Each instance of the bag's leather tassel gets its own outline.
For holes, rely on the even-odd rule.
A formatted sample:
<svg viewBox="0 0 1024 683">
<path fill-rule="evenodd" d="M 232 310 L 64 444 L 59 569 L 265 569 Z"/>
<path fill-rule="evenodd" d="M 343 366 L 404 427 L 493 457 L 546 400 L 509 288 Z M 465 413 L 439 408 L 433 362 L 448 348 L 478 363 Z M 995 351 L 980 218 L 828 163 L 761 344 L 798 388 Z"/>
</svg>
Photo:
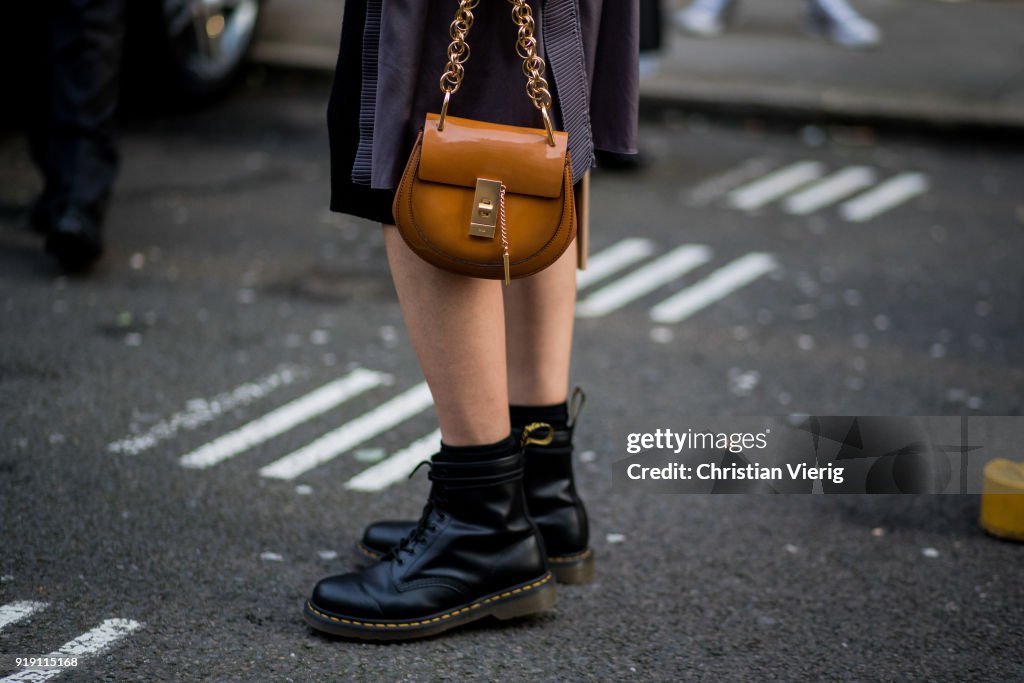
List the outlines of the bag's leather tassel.
<svg viewBox="0 0 1024 683">
<path fill-rule="evenodd" d="M 510 262 L 506 220 L 505 211 L 505 201 L 506 187 L 503 182 L 501 185 L 499 199 L 499 213 L 500 227 L 503 251 L 504 282 L 506 286 L 510 286 Z"/>
<path fill-rule="evenodd" d="M 576 240 L 577 252 L 577 266 L 579 270 L 586 270 L 588 265 L 590 208 L 590 171 L 588 170 L 578 184 L 578 190 L 574 195 L 577 220 L 577 236 Z"/>
</svg>

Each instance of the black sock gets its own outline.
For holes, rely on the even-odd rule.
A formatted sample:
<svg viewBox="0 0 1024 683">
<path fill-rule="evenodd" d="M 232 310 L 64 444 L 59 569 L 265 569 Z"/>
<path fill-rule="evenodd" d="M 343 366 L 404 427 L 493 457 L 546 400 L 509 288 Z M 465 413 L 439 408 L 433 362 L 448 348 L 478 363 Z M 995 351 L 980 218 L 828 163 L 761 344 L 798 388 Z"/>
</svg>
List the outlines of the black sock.
<svg viewBox="0 0 1024 683">
<path fill-rule="evenodd" d="M 511 435 L 497 442 L 491 444 L 460 446 L 450 446 L 442 441 L 440 450 L 437 456 L 438 461 L 457 462 L 475 462 L 485 460 L 494 460 L 513 455 L 515 441 Z"/>
<path fill-rule="evenodd" d="M 532 406 L 510 405 L 510 421 L 513 429 L 521 429 L 527 425 L 536 422 L 548 423 L 557 431 L 567 430 L 568 414 L 568 407 L 567 402 L 557 404 L 546 406 Z"/>
</svg>

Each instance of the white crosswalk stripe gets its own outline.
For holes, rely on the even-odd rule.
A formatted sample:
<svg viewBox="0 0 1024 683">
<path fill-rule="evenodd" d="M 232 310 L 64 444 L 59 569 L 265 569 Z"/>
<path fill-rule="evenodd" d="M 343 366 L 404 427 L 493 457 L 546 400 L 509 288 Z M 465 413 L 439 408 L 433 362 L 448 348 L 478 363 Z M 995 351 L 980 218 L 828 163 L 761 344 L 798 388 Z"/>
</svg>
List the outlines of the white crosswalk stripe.
<svg viewBox="0 0 1024 683">
<path fill-rule="evenodd" d="M 859 166 L 845 168 L 815 183 L 803 190 L 787 198 L 783 205 L 785 211 L 795 215 L 807 215 L 831 205 L 859 191 L 872 185 L 876 179 L 876 172 L 869 167 Z"/>
<path fill-rule="evenodd" d="M 886 181 L 882 184 L 840 206 L 840 215 L 846 220 L 852 222 L 864 222 L 876 217 L 909 200 L 914 197 L 924 193 L 929 189 L 929 180 L 923 173 L 902 173 Z"/>
<path fill-rule="evenodd" d="M 363 369 L 357 369 L 347 375 L 281 407 L 181 457 L 180 465 L 190 468 L 208 468 L 288 431 L 298 425 L 330 410 L 364 392 L 384 384 L 388 378 L 385 374 Z"/>
<path fill-rule="evenodd" d="M 381 404 L 369 412 L 347 423 L 307 445 L 262 468 L 259 476 L 276 479 L 291 480 L 312 469 L 329 461 L 425 410 L 433 404 L 428 386 L 424 382 Z"/>
<path fill-rule="evenodd" d="M 822 162 L 804 159 L 770 171 L 773 162 L 760 158 L 755 158 L 697 185 L 689 193 L 691 205 L 702 206 L 721 200 L 728 207 L 749 212 L 764 208 L 776 202 L 789 215 L 808 216 L 838 204 L 839 217 L 848 222 L 867 222 L 928 191 L 931 184 L 926 173 L 904 172 L 881 182 L 879 170 L 863 165 L 846 166 L 830 172 Z M 744 184 L 736 186 L 739 178 Z"/>
<path fill-rule="evenodd" d="M 750 253 L 713 272 L 704 279 L 684 289 L 656 305 L 650 311 L 650 317 L 652 321 L 664 324 L 678 323 L 711 304 L 725 297 L 773 270 L 778 266 L 771 255 L 763 253 Z"/>
<path fill-rule="evenodd" d="M 184 409 L 158 422 L 143 433 L 134 434 L 109 444 L 107 448 L 109 452 L 136 455 L 176 435 L 183 430 L 195 430 L 221 416 L 260 399 L 281 388 L 290 385 L 306 375 L 304 368 L 282 365 L 266 376 L 247 382 L 232 390 L 207 398 L 194 398 L 187 401 Z"/>
<path fill-rule="evenodd" d="M 712 261 L 713 249 L 701 244 L 682 244 L 662 253 L 652 240 L 631 236 L 592 255 L 589 269 L 577 274 L 578 289 L 598 286 L 577 304 L 576 315 L 584 319 L 606 316 L 682 278 Z M 179 464 L 189 469 L 208 469 L 293 430 L 328 411 L 375 388 L 393 383 L 390 374 L 359 368 L 242 425 L 179 457 Z M 290 481 L 332 461 L 409 420 L 432 406 L 432 397 L 426 383 L 419 383 L 330 431 L 260 467 L 258 474 L 263 478 Z M 769 254 L 750 254 L 714 272 L 703 281 L 673 294 L 650 310 L 656 322 L 676 322 L 725 297 L 769 270 L 774 261 Z M 350 476 L 344 488 L 366 492 L 381 491 L 405 477 L 419 461 L 429 458 L 438 448 L 441 433 L 435 429 L 379 462 Z"/>
<path fill-rule="evenodd" d="M 822 176 L 825 172 L 825 165 L 816 161 L 800 161 L 770 173 L 761 178 L 730 192 L 727 196 L 727 201 L 732 207 L 747 211 L 759 209 Z"/>
<path fill-rule="evenodd" d="M 24 600 L 26 601 L 17 601 L 0 606 L 0 629 L 29 617 L 33 614 L 46 608 L 49 603 Z"/>
<path fill-rule="evenodd" d="M 577 289 L 582 290 L 620 271 L 633 265 L 654 253 L 654 245 L 650 240 L 642 238 L 627 238 L 591 256 L 588 260 L 587 269 L 582 271 L 577 271 Z"/>
<path fill-rule="evenodd" d="M 433 455 L 438 450 L 441 437 L 439 428 L 418 439 L 386 459 L 366 469 L 350 479 L 345 485 L 347 489 L 366 492 L 373 492 L 382 490 L 407 477 L 417 464 Z"/>
<path fill-rule="evenodd" d="M 576 316 L 584 318 L 591 318 L 604 316 L 651 292 L 677 279 L 693 269 L 707 262 L 711 257 L 711 248 L 701 245 L 686 244 L 678 247 L 620 279 L 612 282 L 597 290 L 577 305 Z"/>
<path fill-rule="evenodd" d="M 60 648 L 44 656 L 48 658 L 76 658 L 80 660 L 94 656 L 113 647 L 116 643 L 143 626 L 140 622 L 129 619 L 106 619 L 96 627 L 61 646 Z M 0 683 L 23 683 L 45 681 L 60 675 L 69 669 L 63 668 L 42 668 L 40 669 L 24 669 L 0 679 Z M 80 670 L 83 662 L 79 661 L 74 670 Z"/>
<path fill-rule="evenodd" d="M 692 206 L 704 206 L 718 199 L 727 192 L 742 184 L 765 174 L 773 167 L 774 162 L 764 158 L 753 158 L 745 161 L 738 166 L 702 182 L 690 190 L 687 194 L 688 203 Z"/>
</svg>

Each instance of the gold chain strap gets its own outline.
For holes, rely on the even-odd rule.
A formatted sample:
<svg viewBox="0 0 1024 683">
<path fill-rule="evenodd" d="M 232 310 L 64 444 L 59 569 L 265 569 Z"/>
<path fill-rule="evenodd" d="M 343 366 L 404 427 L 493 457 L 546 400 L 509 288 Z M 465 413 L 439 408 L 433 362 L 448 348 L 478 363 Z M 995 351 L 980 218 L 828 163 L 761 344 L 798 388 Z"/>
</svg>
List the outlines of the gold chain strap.
<svg viewBox="0 0 1024 683">
<path fill-rule="evenodd" d="M 447 95 L 454 94 L 460 88 L 465 72 L 463 65 L 468 59 L 470 55 L 470 49 L 466 39 L 473 24 L 474 18 L 472 11 L 478 4 L 480 0 L 460 0 L 459 5 L 454 18 L 450 25 L 449 33 L 452 40 L 448 47 L 448 62 L 440 81 L 441 90 Z"/>
<path fill-rule="evenodd" d="M 545 78 L 546 64 L 537 51 L 537 41 L 534 34 L 535 24 L 531 8 L 526 0 L 508 0 L 512 6 L 512 18 L 519 28 L 515 51 L 523 61 L 523 72 L 527 80 L 526 91 L 534 105 L 542 113 L 549 146 L 554 146 L 553 131 L 549 112 L 552 101 L 548 83 Z M 471 53 L 467 38 L 474 21 L 472 10 L 479 4 L 479 0 L 459 0 L 459 5 L 449 29 L 451 41 L 448 47 L 448 61 L 440 80 L 440 88 L 444 95 L 438 126 L 438 131 L 443 131 L 451 96 L 460 89 L 465 73 L 464 65 Z"/>
<path fill-rule="evenodd" d="M 519 27 L 516 48 L 517 53 L 523 60 L 523 72 L 527 79 L 526 89 L 536 108 L 542 111 L 550 107 L 552 100 L 545 77 L 546 64 L 537 51 L 537 41 L 534 35 L 535 24 L 530 6 L 526 0 L 509 0 L 513 6 L 512 15 Z"/>
</svg>

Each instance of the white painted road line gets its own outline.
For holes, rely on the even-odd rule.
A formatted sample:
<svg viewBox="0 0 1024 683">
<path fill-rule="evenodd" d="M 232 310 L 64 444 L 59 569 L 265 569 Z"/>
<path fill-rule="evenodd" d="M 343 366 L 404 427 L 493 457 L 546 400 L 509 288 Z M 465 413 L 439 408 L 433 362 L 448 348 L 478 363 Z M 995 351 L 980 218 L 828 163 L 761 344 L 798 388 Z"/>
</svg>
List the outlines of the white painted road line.
<svg viewBox="0 0 1024 683">
<path fill-rule="evenodd" d="M 865 222 L 907 201 L 915 196 L 925 193 L 929 188 L 929 180 L 925 174 L 912 172 L 897 175 L 871 190 L 840 205 L 840 215 L 846 220 L 852 222 Z"/>
<path fill-rule="evenodd" d="M 770 254 L 755 252 L 746 255 L 713 272 L 709 276 L 656 305 L 650 311 L 650 318 L 655 322 L 666 324 L 679 322 L 712 303 L 721 299 L 777 268 L 777 262 Z"/>
<path fill-rule="evenodd" d="M 704 181 L 690 190 L 687 195 L 688 203 L 692 206 L 705 206 L 739 185 L 763 175 L 769 171 L 775 163 L 771 160 L 762 158 L 753 158 L 744 162 L 739 166 Z"/>
<path fill-rule="evenodd" d="M 650 256 L 654 251 L 654 244 L 649 240 L 642 238 L 627 238 L 593 255 L 589 259 L 586 270 L 576 272 L 577 290 L 583 289 Z"/>
<path fill-rule="evenodd" d="M 100 653 L 142 626 L 139 622 L 127 619 L 106 619 L 98 626 L 75 639 L 63 645 L 60 649 L 45 656 L 54 658 L 69 657 L 86 658 Z M 17 683 L 46 681 L 63 673 L 68 669 L 60 668 L 49 669 L 23 670 L 0 679 L 0 683 Z M 81 668 L 81 661 L 77 667 Z"/>
<path fill-rule="evenodd" d="M 366 391 L 381 385 L 387 381 L 387 375 L 366 369 L 357 369 L 345 376 L 327 384 L 302 397 L 291 402 L 181 457 L 180 465 L 190 468 L 208 468 L 285 432 L 299 424 L 315 417 Z"/>
<path fill-rule="evenodd" d="M 32 601 L 17 601 L 0 606 L 0 629 L 24 619 L 41 610 L 46 608 L 48 603 Z"/>
<path fill-rule="evenodd" d="M 672 281 L 711 259 L 711 251 L 708 247 L 700 245 L 682 245 L 624 277 L 601 288 L 579 303 L 576 308 L 577 317 L 590 318 L 604 316 Z"/>
<path fill-rule="evenodd" d="M 276 389 L 289 385 L 305 375 L 305 370 L 291 366 L 282 365 L 266 376 L 241 385 L 233 390 L 221 393 L 209 399 L 199 398 L 187 401 L 185 409 L 154 425 L 142 434 L 128 436 L 107 446 L 109 452 L 135 455 L 144 451 L 162 441 L 173 437 L 181 430 L 193 430 L 236 408 L 251 403 L 268 395 Z"/>
<path fill-rule="evenodd" d="M 373 492 L 380 491 L 409 476 L 410 472 L 422 461 L 427 459 L 439 449 L 441 434 L 439 428 L 415 441 L 386 459 L 366 469 L 349 480 L 345 485 L 345 489 L 367 492 Z"/>
<path fill-rule="evenodd" d="M 846 198 L 859 191 L 872 185 L 876 180 L 876 173 L 871 167 L 853 166 L 843 169 L 815 183 L 803 190 L 787 198 L 783 205 L 784 211 L 796 215 L 807 215 Z"/>
<path fill-rule="evenodd" d="M 825 167 L 822 163 L 814 161 L 801 161 L 785 167 L 730 192 L 727 196 L 728 203 L 736 208 L 748 211 L 760 208 L 820 177 L 825 173 Z"/>
<path fill-rule="evenodd" d="M 433 403 L 430 392 L 425 382 L 417 385 L 309 444 L 260 469 L 261 477 L 290 480 L 336 457 L 430 407 Z"/>
</svg>

